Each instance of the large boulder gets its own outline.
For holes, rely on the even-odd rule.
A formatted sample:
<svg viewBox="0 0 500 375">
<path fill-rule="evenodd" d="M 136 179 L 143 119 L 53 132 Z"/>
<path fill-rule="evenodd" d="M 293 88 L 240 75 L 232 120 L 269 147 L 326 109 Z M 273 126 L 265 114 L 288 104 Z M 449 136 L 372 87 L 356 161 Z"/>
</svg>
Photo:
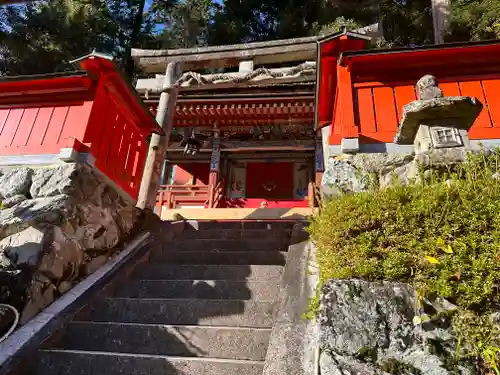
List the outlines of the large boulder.
<svg viewBox="0 0 500 375">
<path fill-rule="evenodd" d="M 408 185 L 418 180 L 419 174 L 419 165 L 415 160 L 414 154 L 391 154 L 378 153 L 372 154 L 341 155 L 330 158 L 324 173 L 321 185 L 321 189 L 324 196 L 333 196 L 345 193 L 357 193 L 366 191 L 370 188 L 374 188 L 378 187 L 385 188 L 396 183 L 403 185 Z"/>
<path fill-rule="evenodd" d="M 4 198 L 8 198 L 12 197 L 16 195 L 28 195 L 32 179 L 33 170 L 29 168 L 21 167 L 23 168 L 15 168 L 8 171 L 0 177 L 0 195 Z"/>
<path fill-rule="evenodd" d="M 30 193 L 32 197 L 47 197 L 64 194 L 70 194 L 74 192 L 74 180 L 78 170 L 84 168 L 78 164 L 65 164 L 55 167 L 51 167 L 39 168 L 34 171 L 32 178 L 33 182 L 30 188 Z"/>
<path fill-rule="evenodd" d="M 4 198 L 2 201 L 2 204 L 3 208 L 10 208 L 28 199 L 25 195 L 19 194 L 8 198 Z"/>
<path fill-rule="evenodd" d="M 55 300 L 57 291 L 55 285 L 46 277 L 42 275 L 36 275 L 27 293 L 27 301 L 21 312 L 20 324 L 24 324 L 33 318 L 36 314 L 49 305 Z"/>
<path fill-rule="evenodd" d="M 414 158 L 414 154 L 388 153 L 358 153 L 360 154 L 348 155 L 342 155 L 342 159 L 349 161 L 352 165 L 358 169 L 362 169 L 369 173 L 373 173 L 383 175 L 390 173 L 395 169 L 406 165 L 412 162 Z"/>
<path fill-rule="evenodd" d="M 471 153 L 476 154 L 483 151 L 487 156 L 494 150 L 470 150 L 460 147 L 438 149 L 416 155 L 412 154 L 378 153 L 343 154 L 331 157 L 326 166 L 321 185 L 321 189 L 324 196 L 338 195 L 344 193 L 357 193 L 365 191 L 369 188 L 386 188 L 395 184 L 400 184 L 404 186 L 422 181 L 430 176 L 440 176 L 456 169 L 458 165 L 466 161 Z"/>
<path fill-rule="evenodd" d="M 106 182 L 99 172 L 88 165 L 75 163 L 46 167 L 32 168 L 19 167 L 0 170 L 0 197 L 2 204 L 0 211 L 0 303 L 8 303 L 14 305 L 21 313 L 21 323 L 26 322 L 60 295 L 66 293 L 77 281 L 93 272 L 105 263 L 109 258 L 134 231 L 140 214 L 132 202 L 128 201 Z"/>
<path fill-rule="evenodd" d="M 369 175 L 365 170 L 356 168 L 350 161 L 339 158 L 330 158 L 322 178 L 321 186 L 322 194 L 328 196 L 332 196 L 339 195 L 343 193 L 357 193 L 367 191 L 369 184 Z"/>
<path fill-rule="evenodd" d="M 84 259 L 84 254 L 79 243 L 73 239 L 68 237 L 59 227 L 46 224 L 36 227 L 30 227 L 21 232 L 12 235 L 0 241 L 0 254 L 8 258 L 15 267 L 21 269 L 29 269 L 36 270 L 50 279 L 56 282 L 80 267 Z"/>
<path fill-rule="evenodd" d="M 447 368 L 447 357 L 453 358 L 456 343 L 441 321 L 436 322 L 428 321 L 423 325 L 415 323 L 415 317 L 420 315 L 416 302 L 416 292 L 408 285 L 403 283 L 385 282 L 368 282 L 360 280 L 332 280 L 324 284 L 321 295 L 321 304 L 319 317 L 321 354 L 320 363 L 322 375 L 355 375 L 392 374 L 396 368 L 401 374 L 414 375 L 445 375 L 456 373 Z M 432 307 L 437 311 L 445 311 L 451 307 L 443 301 L 434 301 Z M 436 355 L 432 348 L 438 344 L 442 355 Z M 465 374 L 470 373 L 464 368 L 455 369 Z"/>
<path fill-rule="evenodd" d="M 66 195 L 58 195 L 52 197 L 31 199 L 23 201 L 7 209 L 0 210 L 0 238 L 4 238 L 11 235 L 22 231 L 30 226 L 40 223 L 61 224 L 67 218 L 73 216 L 73 204 L 70 197 Z"/>
</svg>

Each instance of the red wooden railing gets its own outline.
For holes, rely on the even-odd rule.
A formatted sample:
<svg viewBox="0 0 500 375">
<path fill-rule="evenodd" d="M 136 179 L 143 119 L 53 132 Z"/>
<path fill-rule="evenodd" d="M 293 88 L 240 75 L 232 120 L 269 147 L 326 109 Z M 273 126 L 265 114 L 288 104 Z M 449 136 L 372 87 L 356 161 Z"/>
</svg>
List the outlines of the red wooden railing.
<svg viewBox="0 0 500 375">
<path fill-rule="evenodd" d="M 210 198 L 210 190 L 209 186 L 189 185 L 162 185 L 157 195 L 156 205 L 160 213 L 163 206 L 169 209 L 175 208 L 179 205 L 202 205 L 207 206 Z"/>
<path fill-rule="evenodd" d="M 170 209 L 175 208 L 180 205 L 192 206 L 197 205 L 203 205 L 208 208 L 215 208 L 219 207 L 224 198 L 224 181 L 222 178 L 215 186 L 205 185 L 162 185 L 157 194 L 156 205 L 159 213 L 163 207 Z"/>
</svg>

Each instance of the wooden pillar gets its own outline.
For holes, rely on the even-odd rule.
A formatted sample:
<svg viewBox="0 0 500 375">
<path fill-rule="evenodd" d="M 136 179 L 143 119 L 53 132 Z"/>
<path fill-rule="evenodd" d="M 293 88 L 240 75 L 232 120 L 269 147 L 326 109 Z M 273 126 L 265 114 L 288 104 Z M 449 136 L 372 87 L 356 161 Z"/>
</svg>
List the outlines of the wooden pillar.
<svg viewBox="0 0 500 375">
<path fill-rule="evenodd" d="M 178 88 L 174 86 L 181 73 L 179 62 L 172 62 L 168 64 L 158 106 L 156 120 L 165 132 L 164 137 L 153 133 L 150 143 L 140 188 L 137 207 L 143 209 L 153 209 L 156 201 L 157 192 L 159 188 L 160 176 L 171 132 L 175 110 L 176 101 L 178 93 Z"/>
<path fill-rule="evenodd" d="M 433 23 L 434 35 L 434 44 L 440 44 L 444 43 L 444 34 L 446 31 L 448 25 L 449 7 L 449 0 L 431 0 L 432 10 Z"/>
<path fill-rule="evenodd" d="M 219 132 L 214 130 L 214 136 L 212 144 L 212 151 L 210 164 L 209 185 L 209 195 L 210 193 L 209 202 L 209 208 L 213 208 L 216 191 L 217 186 L 219 178 L 220 160 L 220 145 Z"/>
<path fill-rule="evenodd" d="M 321 132 L 319 132 L 320 136 L 315 138 L 315 151 L 314 174 L 314 185 L 315 191 L 313 191 L 314 196 L 313 197 L 314 207 L 318 206 L 319 202 L 316 199 L 316 190 L 320 188 L 323 175 L 324 171 L 324 161 L 323 148 L 323 144 L 321 136 Z"/>
</svg>

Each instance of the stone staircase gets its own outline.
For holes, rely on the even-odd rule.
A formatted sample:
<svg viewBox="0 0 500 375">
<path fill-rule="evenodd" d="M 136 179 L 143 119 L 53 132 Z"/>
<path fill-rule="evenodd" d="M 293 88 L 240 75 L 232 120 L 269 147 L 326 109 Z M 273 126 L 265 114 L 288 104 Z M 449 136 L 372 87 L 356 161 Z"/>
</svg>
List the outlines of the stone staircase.
<svg viewBox="0 0 500 375">
<path fill-rule="evenodd" d="M 159 243 L 151 250 L 148 262 L 138 265 L 127 280 L 113 290 L 112 295 L 102 295 L 79 313 L 56 338 L 51 338 L 38 353 L 36 375 L 111 375 L 119 374 L 138 375 L 257 375 L 262 373 L 275 313 L 278 294 L 293 223 L 279 222 L 202 222 L 189 225 L 172 243 Z"/>
</svg>

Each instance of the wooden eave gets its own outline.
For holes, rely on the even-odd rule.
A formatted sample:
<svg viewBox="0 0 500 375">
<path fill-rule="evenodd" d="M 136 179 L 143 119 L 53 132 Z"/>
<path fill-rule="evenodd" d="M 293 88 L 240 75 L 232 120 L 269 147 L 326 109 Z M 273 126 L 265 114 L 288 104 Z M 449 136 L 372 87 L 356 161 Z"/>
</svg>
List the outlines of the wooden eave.
<svg viewBox="0 0 500 375">
<path fill-rule="evenodd" d="M 220 139 L 220 150 L 223 152 L 246 152 L 287 151 L 314 151 L 315 147 L 315 139 L 305 140 L 292 140 L 270 141 L 236 141 Z M 175 142 L 169 145 L 168 150 L 169 153 L 178 153 L 184 151 L 179 142 Z M 210 153 L 212 150 L 211 145 L 208 141 L 207 144 L 202 145 L 200 152 Z"/>
<path fill-rule="evenodd" d="M 203 68 L 221 68 L 238 66 L 239 62 L 246 60 L 253 60 L 255 65 L 259 66 L 298 61 L 316 60 L 318 44 L 325 42 L 343 35 L 366 39 L 371 39 L 361 34 L 345 31 L 325 36 L 319 36 L 250 43 L 171 50 L 156 50 L 132 49 L 132 56 L 137 66 L 146 73 L 163 73 L 167 64 L 174 61 L 180 62 L 183 70 L 197 70 Z"/>
<path fill-rule="evenodd" d="M 498 72 L 498 66 L 500 62 L 500 40 L 488 41 L 422 46 L 414 48 L 405 48 L 390 50 L 368 50 L 343 53 L 338 60 L 341 65 L 348 66 L 353 83 L 382 80 L 408 80 L 412 82 L 425 74 L 435 74 L 437 78 L 454 75 L 471 75 L 471 71 L 477 75 Z"/>
<path fill-rule="evenodd" d="M 270 98 L 274 96 L 305 94 L 305 93 L 314 95 L 315 91 L 315 81 L 307 81 L 309 82 L 292 83 L 294 84 L 281 82 L 268 85 L 255 85 L 243 86 L 219 87 L 216 89 L 212 89 L 202 86 L 196 89 L 188 90 L 180 90 L 179 96 L 179 100 L 199 97 L 210 98 L 222 97 L 227 98 L 266 96 Z M 143 101 L 147 103 L 154 103 L 159 101 L 160 93 L 143 92 L 139 92 Z"/>
<path fill-rule="evenodd" d="M 314 117 L 314 95 L 306 95 L 304 96 L 256 97 L 240 98 L 228 98 L 180 99 L 177 103 L 174 121 L 174 127 L 197 126 L 212 126 L 216 124 L 221 126 L 266 124 L 275 123 L 289 123 L 298 122 L 311 125 Z M 156 103 L 149 106 L 152 112 L 156 112 Z"/>
</svg>

